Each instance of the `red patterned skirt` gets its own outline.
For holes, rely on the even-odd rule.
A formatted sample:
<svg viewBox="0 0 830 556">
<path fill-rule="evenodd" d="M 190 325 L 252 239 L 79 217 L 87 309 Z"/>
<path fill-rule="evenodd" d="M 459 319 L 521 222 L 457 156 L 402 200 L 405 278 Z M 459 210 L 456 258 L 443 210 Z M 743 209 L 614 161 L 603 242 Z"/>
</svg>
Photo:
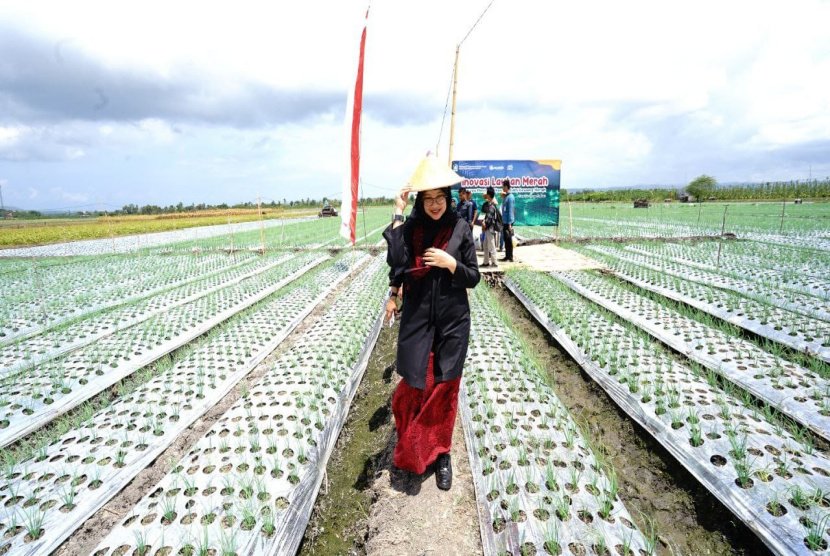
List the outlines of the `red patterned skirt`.
<svg viewBox="0 0 830 556">
<path fill-rule="evenodd" d="M 450 452 L 458 401 L 458 395 L 461 377 L 449 381 L 434 383 L 433 361 L 434 355 L 430 353 L 427 369 L 425 390 L 421 390 L 408 385 L 404 379 L 400 381 L 392 397 L 392 408 L 396 425 L 398 440 L 394 453 L 394 466 L 418 474 L 423 474 L 428 466 L 435 461 L 440 454 Z"/>
</svg>

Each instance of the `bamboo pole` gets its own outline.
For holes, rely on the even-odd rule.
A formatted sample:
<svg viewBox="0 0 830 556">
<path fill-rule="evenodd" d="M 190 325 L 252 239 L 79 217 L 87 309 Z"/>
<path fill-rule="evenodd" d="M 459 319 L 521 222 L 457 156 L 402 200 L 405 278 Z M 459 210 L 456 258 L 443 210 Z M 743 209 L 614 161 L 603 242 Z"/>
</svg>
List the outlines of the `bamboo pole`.
<svg viewBox="0 0 830 556">
<path fill-rule="evenodd" d="M 785 213 L 786 197 L 782 202 L 780 221 L 779 234 L 783 232 L 784 220 Z"/>
<path fill-rule="evenodd" d="M 570 201 L 568 202 L 569 216 L 569 239 L 573 240 L 573 230 L 572 209 L 572 205 Z"/>
<path fill-rule="evenodd" d="M 259 218 L 260 222 L 260 235 L 261 251 L 263 255 L 265 253 L 264 234 L 264 222 L 262 218 L 261 201 L 260 197 L 258 195 L 257 201 Z"/>
<path fill-rule="evenodd" d="M 728 205 L 724 206 L 724 211 L 722 223 L 721 236 L 718 242 L 719 242 L 717 255 L 716 268 L 719 269 L 720 260 L 722 247 L 723 243 L 723 236 L 725 231 L 726 213 L 727 215 Z"/>
<path fill-rule="evenodd" d="M 228 227 L 229 227 L 230 237 L 231 242 L 230 243 L 231 256 L 234 261 L 236 260 L 235 251 L 235 235 L 233 226 L 231 220 L 231 211 L 230 206 L 227 211 Z"/>
<path fill-rule="evenodd" d="M 454 136 L 455 121 L 456 109 L 457 89 L 458 62 L 460 50 L 460 43 L 456 49 L 453 76 L 452 103 L 450 128 L 449 143 L 448 164 L 451 166 L 453 158 Z"/>
</svg>

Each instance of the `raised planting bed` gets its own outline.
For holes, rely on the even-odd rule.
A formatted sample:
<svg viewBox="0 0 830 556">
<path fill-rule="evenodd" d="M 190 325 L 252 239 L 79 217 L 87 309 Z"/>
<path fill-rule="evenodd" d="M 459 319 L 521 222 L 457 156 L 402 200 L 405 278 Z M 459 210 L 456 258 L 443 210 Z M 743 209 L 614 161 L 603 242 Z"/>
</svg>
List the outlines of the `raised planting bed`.
<svg viewBox="0 0 830 556">
<path fill-rule="evenodd" d="M 84 259 L 78 263 L 42 268 L 39 261 L 31 262 L 28 270 L 3 280 L 0 288 L 0 346 L 44 332 L 63 324 L 97 312 L 140 300 L 186 284 L 254 263 L 252 269 L 257 266 L 255 255 L 248 254 L 231 257 L 224 254 L 209 254 L 197 256 L 189 255 L 129 257 L 119 256 Z"/>
<path fill-rule="evenodd" d="M 289 226 L 273 225 L 261 231 L 258 227 L 248 229 L 240 233 L 230 233 L 205 239 L 201 238 L 192 238 L 188 241 L 167 245 L 158 250 L 177 252 L 188 251 L 193 249 L 208 250 L 258 250 L 264 245 L 267 250 L 290 248 L 317 248 L 329 246 L 340 247 L 349 244 L 337 234 L 340 223 L 339 219 L 320 219 L 316 217 L 305 219 Z M 370 244 L 379 240 L 379 231 L 388 226 L 388 211 L 383 207 L 370 207 L 363 211 L 358 211 L 356 231 L 357 242 L 361 244 Z"/>
<path fill-rule="evenodd" d="M 723 387 L 715 374 L 701 371 L 645 336 L 634 327 L 584 299 L 564 284 L 545 274 L 523 271 L 511 271 L 505 283 L 540 323 L 621 408 L 659 442 L 700 482 L 777 554 L 824 554 L 828 541 L 827 525 L 830 520 L 830 459 L 810 444 L 808 435 L 798 428 L 789 430 L 776 415 L 746 404 L 739 390 Z"/>
<path fill-rule="evenodd" d="M 203 334 L 230 317 L 273 293 L 328 258 L 319 254 L 305 254 L 288 260 L 264 273 L 156 316 L 144 322 L 101 339 L 95 343 L 62 357 L 47 362 L 34 368 L 6 375 L 0 381 L 0 446 L 5 446 L 34 430 L 133 373 Z"/>
<path fill-rule="evenodd" d="M 40 554 L 52 551 L 88 518 L 161 454 L 189 426 L 222 399 L 237 383 L 262 362 L 315 307 L 365 259 L 355 254 L 347 254 L 335 263 L 322 265 L 294 283 L 229 320 L 185 357 L 132 392 L 122 396 L 93 416 L 78 429 L 67 432 L 50 445 L 39 450 L 33 460 L 6 464 L 0 489 L 0 517 L 5 535 L 0 551 L 9 549 L 16 554 Z M 20 527 L 26 515 L 40 525 L 41 533 L 33 535 Z M 25 507 L 29 499 L 38 501 Z"/>
<path fill-rule="evenodd" d="M 608 257 L 593 255 L 609 265 L 610 269 L 617 277 L 638 287 L 692 307 L 779 344 L 816 357 L 830 363 L 830 323 L 798 314 L 730 292 L 665 274 L 636 265 Z"/>
<path fill-rule="evenodd" d="M 774 234 L 753 232 L 745 234 L 747 238 L 757 241 L 778 245 L 787 246 L 811 250 L 815 253 L 826 253 L 830 252 L 830 240 L 827 236 L 826 230 L 806 233 Z"/>
<path fill-rule="evenodd" d="M 381 326 L 379 303 L 387 281 L 383 258 L 377 257 L 345 290 L 315 325 L 308 329 L 290 351 L 273 362 L 250 392 L 233 405 L 179 462 L 133 509 L 128 517 L 100 543 L 95 555 L 131 553 L 144 550 L 174 554 L 295 554 L 302 537 L 325 472 L 325 466 L 345 418 Z"/>
<path fill-rule="evenodd" d="M 830 296 L 830 267 L 825 261 L 817 260 L 808 261 L 801 257 L 797 257 L 798 251 L 793 249 L 777 250 L 763 258 L 755 255 L 762 244 L 755 242 L 732 242 L 724 243 L 711 241 L 692 244 L 686 243 L 682 244 L 671 242 L 627 245 L 624 250 L 659 258 L 667 259 L 679 264 L 736 278 L 742 279 L 749 277 L 778 288 L 806 294 L 827 300 Z M 722 249 L 718 255 L 718 247 Z"/>
<path fill-rule="evenodd" d="M 94 311 L 68 324 L 18 340 L 0 349 L 0 377 L 35 366 L 95 342 L 105 337 L 145 321 L 179 306 L 186 304 L 274 268 L 289 260 L 293 255 L 282 254 L 277 256 L 259 257 L 252 263 L 230 269 L 168 289 L 164 292 L 109 310 Z"/>
<path fill-rule="evenodd" d="M 483 548 L 486 555 L 513 554 L 602 554 L 637 555 L 654 553 L 656 539 L 645 539 L 618 496 L 618 484 L 614 473 L 600 464 L 586 443 L 578 427 L 543 376 L 543 370 L 534 362 L 528 349 L 511 330 L 511 323 L 497 306 L 497 300 L 483 287 L 477 287 L 471 295 L 472 330 L 459 403 L 475 487 Z"/>
<path fill-rule="evenodd" d="M 830 441 L 830 381 L 803 367 L 767 352 L 751 342 L 712 326 L 707 325 L 625 287 L 611 279 L 592 273 L 567 272 L 554 276 L 588 299 L 608 309 L 672 348 L 737 385 L 825 439 Z"/>
<path fill-rule="evenodd" d="M 809 317 L 830 322 L 830 306 L 825 299 L 806 294 L 782 290 L 777 282 L 767 282 L 760 280 L 737 278 L 723 275 L 716 272 L 702 270 L 652 256 L 629 252 L 615 247 L 592 245 L 586 249 L 614 257 L 662 273 L 722 289 L 736 292 L 744 296 Z"/>
</svg>

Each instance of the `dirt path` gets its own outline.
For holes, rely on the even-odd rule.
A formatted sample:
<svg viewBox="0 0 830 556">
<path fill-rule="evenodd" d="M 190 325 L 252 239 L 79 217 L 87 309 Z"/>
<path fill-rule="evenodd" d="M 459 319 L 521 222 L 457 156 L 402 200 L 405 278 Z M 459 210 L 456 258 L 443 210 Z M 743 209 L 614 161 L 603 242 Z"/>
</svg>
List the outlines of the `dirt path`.
<svg viewBox="0 0 830 556">
<path fill-rule="evenodd" d="M 366 554 L 380 556 L 419 555 L 474 555 L 482 552 L 472 478 L 459 416 L 456 420 L 451 454 L 453 467 L 453 485 L 450 491 L 442 491 L 436 487 L 434 473 L 430 470 L 420 476 L 396 469 L 392 464 L 392 454 L 396 441 L 394 433 L 390 438 L 380 462 L 380 469 L 372 485 L 375 500 L 368 521 L 368 534 L 365 546 Z"/>
<path fill-rule="evenodd" d="M 357 390 L 343 428 L 327 465 L 327 475 L 317 499 L 298 554 L 304 556 L 339 554 L 362 554 L 366 534 L 367 520 L 372 502 L 371 485 L 386 447 L 387 440 L 393 431 L 390 402 L 395 385 L 394 368 L 397 329 L 384 327 L 379 336 L 363 378 Z"/>
<path fill-rule="evenodd" d="M 486 267 L 480 270 L 486 274 L 506 271 L 513 268 L 524 268 L 543 272 L 554 271 L 579 270 L 603 268 L 602 264 L 595 260 L 576 252 L 551 243 L 518 246 L 514 248 L 514 262 L 498 262 L 498 268 Z M 479 266 L 483 261 L 482 252 L 478 252 L 478 258 Z M 503 256 L 503 252 L 497 254 L 497 260 Z"/>
<path fill-rule="evenodd" d="M 452 455 L 454 476 L 452 489 L 447 492 L 438 490 L 431 470 L 420 477 L 394 469 L 392 458 L 396 438 L 391 408 L 391 396 L 399 379 L 394 370 L 397 331 L 396 327 L 383 329 L 327 468 L 327 480 L 319 496 L 299 552 L 300 556 L 341 554 L 362 555 L 480 554 L 481 550 L 475 499 L 460 419 L 455 424 Z"/>
</svg>

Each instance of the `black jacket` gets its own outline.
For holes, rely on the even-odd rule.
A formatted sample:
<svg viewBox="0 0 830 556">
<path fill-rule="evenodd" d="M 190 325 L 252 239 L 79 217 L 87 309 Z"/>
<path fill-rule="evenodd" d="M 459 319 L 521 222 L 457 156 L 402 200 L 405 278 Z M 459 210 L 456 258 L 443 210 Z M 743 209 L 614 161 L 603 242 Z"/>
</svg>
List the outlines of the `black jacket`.
<svg viewBox="0 0 830 556">
<path fill-rule="evenodd" d="M 461 218 L 456 222 L 446 250 L 458 262 L 453 275 L 447 269 L 435 268 L 420 280 L 413 279 L 404 271 L 411 266 L 414 254 L 411 239 L 414 222 L 411 218 L 405 224 L 394 229 L 390 225 L 382 234 L 388 245 L 387 262 L 390 267 L 390 284 L 394 286 L 405 285 L 397 351 L 397 371 L 410 386 L 424 390 L 429 353 L 434 350 L 434 369 L 436 382 L 451 380 L 461 375 L 467 351 L 470 331 L 470 310 L 466 289 L 475 287 L 480 279 L 473 237 L 469 224 Z"/>
</svg>

